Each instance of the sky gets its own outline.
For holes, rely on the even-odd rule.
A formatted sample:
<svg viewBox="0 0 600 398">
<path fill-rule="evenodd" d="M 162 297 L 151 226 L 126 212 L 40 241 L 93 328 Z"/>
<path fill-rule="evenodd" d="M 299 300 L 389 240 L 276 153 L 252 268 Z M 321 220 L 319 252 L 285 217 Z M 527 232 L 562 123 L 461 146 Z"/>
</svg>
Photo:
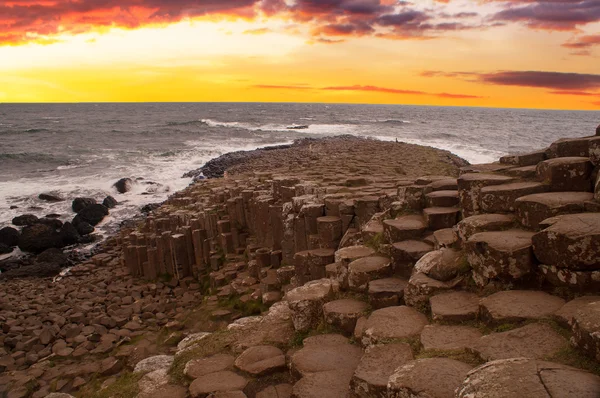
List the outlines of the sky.
<svg viewBox="0 0 600 398">
<path fill-rule="evenodd" d="M 427 0 L 421 1 L 361 0 L 0 0 L 0 102 L 114 102 L 211 101 L 372 103 L 600 110 L 600 0 Z"/>
</svg>

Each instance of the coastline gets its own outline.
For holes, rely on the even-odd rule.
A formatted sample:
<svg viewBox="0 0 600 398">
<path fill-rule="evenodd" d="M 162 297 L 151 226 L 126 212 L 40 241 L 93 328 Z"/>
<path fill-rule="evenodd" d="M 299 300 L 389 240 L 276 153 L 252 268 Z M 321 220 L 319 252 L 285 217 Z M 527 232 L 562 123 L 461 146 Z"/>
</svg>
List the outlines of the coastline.
<svg viewBox="0 0 600 398">
<path fill-rule="evenodd" d="M 598 288 L 596 270 L 585 261 L 588 252 L 572 253 L 561 249 L 543 232 L 553 224 L 544 217 L 549 210 L 531 210 L 527 216 L 511 209 L 518 197 L 532 195 L 554 198 L 556 189 L 572 190 L 583 213 L 573 215 L 561 208 L 554 215 L 573 224 L 574 216 L 596 220 L 600 190 L 591 172 L 592 163 L 600 163 L 600 136 L 561 141 L 544 150 L 525 155 L 507 156 L 492 164 L 470 165 L 448 152 L 416 145 L 343 137 L 306 140 L 282 148 L 227 155 L 212 160 L 211 171 L 228 170 L 224 178 L 208 178 L 175 193 L 138 225 L 125 228 L 104 243 L 100 252 L 57 280 L 26 278 L 3 281 L 1 316 L 7 318 L 6 355 L 2 356 L 0 380 L 14 391 L 33 390 L 36 398 L 53 391 L 88 397 L 203 397 L 215 387 L 192 368 L 207 358 L 227 356 L 221 388 L 237 390 L 242 398 L 280 387 L 297 397 L 314 396 L 315 391 L 327 391 L 334 395 L 365 385 L 373 391 L 388 387 L 367 376 L 363 383 L 358 369 L 386 375 L 414 359 L 429 359 L 423 371 L 436 373 L 437 366 L 449 366 L 457 372 L 447 390 L 471 388 L 466 372 L 482 372 L 494 359 L 515 358 L 510 347 L 489 351 L 485 343 L 499 341 L 514 328 L 525 344 L 518 356 L 552 360 L 555 371 L 580 376 L 582 392 L 600 392 L 600 368 L 592 350 L 580 351 L 583 344 L 598 344 L 570 308 L 574 307 L 593 317 L 593 299 L 570 300 Z M 424 332 L 440 332 L 442 326 L 469 333 L 476 346 L 461 346 L 451 355 L 443 350 L 432 350 Z M 315 348 L 344 366 L 313 380 L 303 372 L 304 358 L 311 363 L 328 363 L 324 358 L 313 358 Z M 272 377 L 252 373 L 241 359 L 253 355 L 278 358 L 268 372 Z M 40 329 L 46 344 L 31 340 L 24 326 L 40 316 L 50 322 Z M 399 355 L 368 358 L 368 348 L 388 343 L 388 337 L 399 343 L 383 347 Z M 515 320 L 510 299 L 534 314 Z M 535 351 L 540 334 L 553 343 Z M 600 232 L 585 230 L 584 237 L 596 243 Z M 564 271 L 565 260 L 581 263 L 580 268 Z M 511 359 L 502 364 L 510 371 L 516 362 Z M 557 167 L 574 171 L 566 178 Z M 519 264 L 517 269 L 505 269 L 504 263 Z M 22 320 L 15 315 L 32 308 Z M 573 338 L 573 346 L 566 346 L 565 336 Z M 568 230 L 557 229 L 558 236 L 569 235 Z M 551 315 L 554 323 L 549 328 L 545 318 Z M 537 182 L 537 172 L 543 173 L 544 181 Z"/>
</svg>

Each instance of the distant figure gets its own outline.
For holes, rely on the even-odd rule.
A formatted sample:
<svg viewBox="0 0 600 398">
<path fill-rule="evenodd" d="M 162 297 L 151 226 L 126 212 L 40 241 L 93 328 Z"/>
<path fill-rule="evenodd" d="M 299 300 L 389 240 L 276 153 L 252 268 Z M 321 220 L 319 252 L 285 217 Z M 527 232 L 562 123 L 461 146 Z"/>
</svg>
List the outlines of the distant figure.
<svg viewBox="0 0 600 398">
<path fill-rule="evenodd" d="M 395 142 L 398 143 L 398 139 L 396 137 Z"/>
</svg>

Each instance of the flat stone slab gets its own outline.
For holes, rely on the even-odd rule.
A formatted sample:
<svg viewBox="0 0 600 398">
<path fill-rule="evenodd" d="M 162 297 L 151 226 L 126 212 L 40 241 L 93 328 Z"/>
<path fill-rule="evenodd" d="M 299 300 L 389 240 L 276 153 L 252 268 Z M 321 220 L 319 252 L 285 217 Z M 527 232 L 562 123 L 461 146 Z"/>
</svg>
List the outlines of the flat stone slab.
<svg viewBox="0 0 600 398">
<path fill-rule="evenodd" d="M 324 303 L 331 300 L 334 294 L 332 283 L 330 279 L 319 279 L 321 280 L 312 281 L 305 284 L 286 293 L 284 300 L 288 302 L 292 315 L 292 320 L 296 331 L 307 331 L 318 324 L 322 315 L 322 307 Z"/>
<path fill-rule="evenodd" d="M 244 351 L 235 361 L 235 366 L 240 370 L 255 376 L 262 376 L 284 369 L 286 365 L 286 362 L 284 354 L 279 348 L 267 345 L 251 347 Z"/>
<path fill-rule="evenodd" d="M 293 386 L 292 393 L 292 398 L 336 398 L 347 397 L 348 391 L 348 386 L 352 377 L 352 371 L 345 369 L 335 370 L 310 374 L 302 378 Z"/>
<path fill-rule="evenodd" d="M 354 261 L 348 265 L 348 282 L 351 290 L 360 291 L 368 291 L 368 285 L 371 280 L 383 278 L 391 276 L 392 270 L 390 258 L 379 256 L 372 256 L 359 259 Z"/>
<path fill-rule="evenodd" d="M 368 304 L 362 301 L 351 299 L 342 299 L 326 303 L 323 307 L 324 318 L 327 323 L 338 328 L 350 336 L 355 328 L 357 320 L 367 312 L 368 308 Z"/>
<path fill-rule="evenodd" d="M 402 262 L 414 262 L 420 259 L 424 255 L 429 252 L 433 250 L 433 246 L 429 243 L 418 240 L 406 240 L 404 241 L 392 243 L 392 250 L 394 261 L 399 263 Z"/>
<path fill-rule="evenodd" d="M 514 358 L 489 362 L 471 371 L 457 391 L 456 398 L 556 398 L 560 397 L 597 398 L 600 394 L 600 377 L 582 370 L 555 363 L 524 358 Z"/>
<path fill-rule="evenodd" d="M 588 355 L 595 359 L 596 361 L 600 361 L 600 302 L 594 302 L 581 307 L 575 314 L 573 326 L 573 342 Z"/>
<path fill-rule="evenodd" d="M 409 216 L 404 216 L 393 219 L 383 220 L 383 229 L 386 240 L 391 243 L 407 240 L 412 240 L 420 238 L 423 233 L 426 229 L 427 225 L 424 219 L 421 215 L 407 215 Z"/>
<path fill-rule="evenodd" d="M 425 200 L 427 207 L 456 207 L 459 203 L 458 190 L 438 190 L 425 195 Z"/>
<path fill-rule="evenodd" d="M 532 240 L 533 232 L 516 229 L 503 231 L 483 232 L 471 236 L 463 246 L 467 259 L 473 270 L 473 279 L 480 286 L 485 286 L 491 280 L 497 279 L 508 282 L 518 282 L 532 274 L 534 261 L 532 247 Z"/>
<path fill-rule="evenodd" d="M 519 197 L 548 191 L 549 187 L 548 186 L 538 182 L 518 182 L 514 183 L 504 184 L 487 187 L 484 187 L 481 191 L 481 206 L 484 212 L 493 213 L 513 212 L 515 209 L 515 202 Z"/>
<path fill-rule="evenodd" d="M 457 236 L 453 228 L 446 228 L 438 230 L 433 233 L 435 243 L 434 246 L 435 249 L 445 248 L 449 248 L 455 245 L 457 241 Z"/>
<path fill-rule="evenodd" d="M 293 386 L 289 384 L 279 384 L 274 386 L 270 386 L 256 394 L 256 398 L 290 398 L 292 393 Z"/>
<path fill-rule="evenodd" d="M 461 322 L 476 319 L 479 311 L 479 296 L 473 293 L 462 291 L 452 291 L 454 292 L 441 293 L 430 298 L 430 303 L 433 320 L 449 322 Z"/>
<path fill-rule="evenodd" d="M 374 311 L 369 317 L 366 322 L 362 337 L 362 344 L 365 346 L 388 342 L 395 339 L 401 339 L 419 335 L 424 327 L 428 322 L 426 316 L 412 308 L 405 306 L 398 306 L 396 307 L 388 307 Z"/>
<path fill-rule="evenodd" d="M 293 373 L 303 377 L 315 373 L 335 371 L 342 369 L 350 370 L 350 377 L 358 364 L 362 355 L 362 350 L 358 346 L 351 344 L 348 339 L 341 335 L 331 334 L 310 337 L 305 339 L 303 348 L 294 353 L 291 357 L 290 363 L 290 367 Z"/>
<path fill-rule="evenodd" d="M 212 373 L 199 377 L 192 382 L 189 388 L 191 398 L 205 398 L 208 394 L 217 392 L 243 390 L 246 386 L 248 382 L 245 378 L 230 371 L 219 371 L 221 372 Z"/>
<path fill-rule="evenodd" d="M 471 216 L 464 219 L 457 224 L 456 229 L 457 236 L 459 241 L 464 242 L 474 235 L 481 232 L 498 231 L 508 229 L 514 225 L 515 219 L 513 215 L 499 214 L 481 214 Z"/>
<path fill-rule="evenodd" d="M 518 222 L 525 227 L 537 230 L 541 222 L 548 218 L 563 214 L 578 213 L 583 212 L 587 201 L 593 200 L 594 196 L 591 192 L 548 192 L 528 195 L 520 197 L 515 201 L 516 215 Z"/>
<path fill-rule="evenodd" d="M 407 285 L 408 281 L 401 278 L 385 278 L 371 281 L 369 284 L 369 288 L 368 292 L 370 305 L 376 309 L 394 306 L 398 306 L 403 298 L 404 290 Z"/>
<path fill-rule="evenodd" d="M 538 179 L 550 185 L 550 190 L 554 192 L 579 191 L 589 191 L 591 188 L 591 175 L 593 170 L 593 166 L 588 157 L 561 157 L 559 158 L 551 159 L 538 163 L 536 171 Z"/>
<path fill-rule="evenodd" d="M 463 350 L 470 347 L 482 337 L 482 333 L 477 329 L 472 327 L 464 326 L 436 325 L 426 325 L 421 334 L 421 342 L 424 350 L 435 350 L 446 351 Z"/>
<path fill-rule="evenodd" d="M 488 322 L 499 324 L 502 323 L 517 322 L 530 319 L 538 319 L 550 317 L 565 304 L 564 300 L 560 298 L 541 291 L 524 291 L 515 290 L 511 291 L 501 291 L 484 298 L 480 302 L 480 317 Z"/>
<path fill-rule="evenodd" d="M 335 262 L 339 262 L 347 264 L 364 257 L 375 255 L 375 251 L 373 249 L 366 246 L 358 245 L 360 246 L 351 246 L 340 249 L 335 252 Z"/>
<path fill-rule="evenodd" d="M 410 362 L 399 368 L 390 376 L 387 389 L 389 398 L 402 398 L 406 397 L 417 398 L 427 398 L 431 397 L 442 398 L 454 398 L 454 392 L 461 384 L 469 372 L 473 367 L 462 362 L 446 358 L 427 358 Z"/>
<path fill-rule="evenodd" d="M 414 359 L 411 347 L 405 343 L 395 343 L 391 344 L 378 345 L 367 348 L 352 378 L 350 385 L 350 390 L 358 397 L 374 397 L 385 396 L 389 377 L 393 374 L 396 369 L 401 366 Z"/>
<path fill-rule="evenodd" d="M 205 375 L 226 370 L 233 366 L 235 359 L 233 356 L 226 354 L 217 354 L 209 357 L 190 360 L 185 366 L 184 370 L 184 374 L 192 379 L 196 379 Z"/>
<path fill-rule="evenodd" d="M 551 356 L 568 346 L 568 341 L 549 326 L 550 325 L 533 323 L 510 331 L 499 333 L 493 333 L 482 337 L 477 341 L 474 342 L 471 348 L 475 352 L 485 361 L 522 357 L 526 358 L 541 359 Z"/>
<path fill-rule="evenodd" d="M 559 309 L 554 314 L 555 319 L 557 320 L 565 326 L 571 327 L 573 323 L 576 314 L 578 310 L 584 307 L 588 304 L 595 302 L 600 302 L 600 296 L 595 296 L 591 295 L 589 296 L 584 296 L 576 298 L 568 302 Z"/>
<path fill-rule="evenodd" d="M 533 236 L 533 248 L 536 256 L 543 264 L 554 265 L 560 268 L 589 271 L 600 270 L 600 213 L 583 213 L 559 216 L 543 222 L 550 226 Z"/>
<path fill-rule="evenodd" d="M 421 258 L 415 265 L 416 272 L 420 272 L 434 279 L 445 282 L 451 280 L 457 276 L 463 265 L 462 253 L 456 250 L 448 248 L 443 248 L 428 253 Z"/>
<path fill-rule="evenodd" d="M 137 363 L 134 369 L 134 373 L 147 373 L 155 371 L 161 369 L 169 369 L 174 360 L 174 356 L 164 355 L 160 355 L 147 358 Z"/>
</svg>

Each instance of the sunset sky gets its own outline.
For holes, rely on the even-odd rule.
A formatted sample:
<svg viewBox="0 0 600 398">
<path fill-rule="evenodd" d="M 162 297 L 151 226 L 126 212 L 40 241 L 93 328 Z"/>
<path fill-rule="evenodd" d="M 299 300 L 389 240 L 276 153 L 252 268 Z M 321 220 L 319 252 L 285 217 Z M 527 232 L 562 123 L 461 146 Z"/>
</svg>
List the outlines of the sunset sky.
<svg viewBox="0 0 600 398">
<path fill-rule="evenodd" d="M 358 0 L 0 0 L 0 102 L 199 101 L 247 101 L 375 103 L 575 109 L 600 109 L 600 0 L 518 0 L 504 1 L 432 0 L 418 1 Z"/>
</svg>

